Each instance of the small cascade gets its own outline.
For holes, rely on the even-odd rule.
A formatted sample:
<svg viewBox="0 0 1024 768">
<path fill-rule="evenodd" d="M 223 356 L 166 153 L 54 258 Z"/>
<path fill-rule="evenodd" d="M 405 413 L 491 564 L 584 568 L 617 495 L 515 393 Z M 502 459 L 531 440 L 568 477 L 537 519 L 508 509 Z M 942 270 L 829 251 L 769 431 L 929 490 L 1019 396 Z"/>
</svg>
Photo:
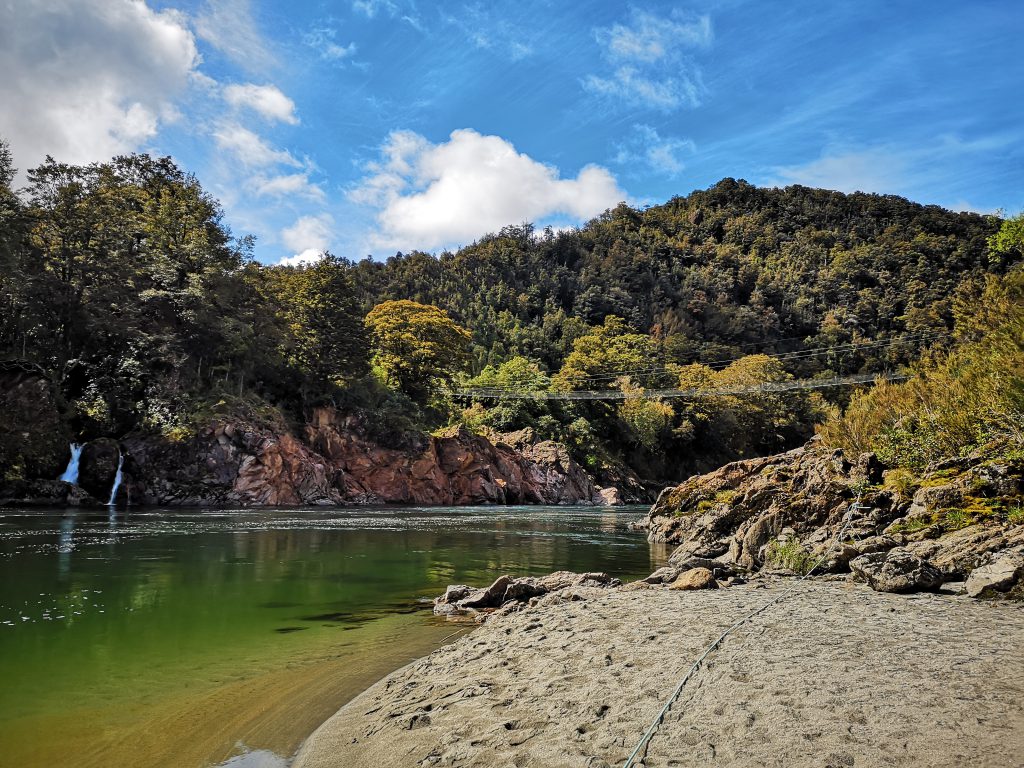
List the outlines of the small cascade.
<svg viewBox="0 0 1024 768">
<path fill-rule="evenodd" d="M 67 467 L 64 473 L 57 479 L 77 486 L 79 471 L 79 463 L 84 444 L 70 443 L 71 456 Z"/>
<path fill-rule="evenodd" d="M 116 474 L 108 503 L 108 506 L 114 506 L 116 503 L 117 494 L 122 481 L 123 453 L 119 452 L 119 460 Z"/>
</svg>

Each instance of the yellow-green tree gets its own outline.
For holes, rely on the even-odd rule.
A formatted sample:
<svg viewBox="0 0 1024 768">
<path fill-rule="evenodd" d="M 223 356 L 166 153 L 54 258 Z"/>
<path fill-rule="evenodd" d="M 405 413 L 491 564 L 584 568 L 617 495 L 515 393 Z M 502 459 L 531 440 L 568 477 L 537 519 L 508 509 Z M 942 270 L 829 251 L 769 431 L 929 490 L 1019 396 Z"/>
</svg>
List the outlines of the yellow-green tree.
<svg viewBox="0 0 1024 768">
<path fill-rule="evenodd" d="M 618 416 L 629 428 L 635 441 L 650 450 L 655 449 L 663 436 L 670 427 L 675 416 L 672 406 L 662 401 L 646 397 L 644 389 L 633 384 L 627 379 L 621 379 L 619 385 L 626 397 L 618 407 Z"/>
<path fill-rule="evenodd" d="M 592 328 L 590 332 L 574 340 L 572 351 L 554 380 L 555 387 L 562 390 L 599 389 L 616 387 L 616 379 L 622 375 L 629 375 L 634 382 L 657 385 L 664 376 L 663 369 L 658 365 L 657 344 L 650 336 L 633 332 L 622 318 L 609 314 L 602 325 Z"/>
<path fill-rule="evenodd" d="M 449 384 L 457 373 L 464 370 L 469 360 L 470 333 L 452 320 L 446 311 L 432 305 L 425 305 L 409 300 L 385 301 L 375 306 L 366 317 L 364 322 L 370 336 L 373 364 L 388 387 L 401 391 L 417 402 L 425 403 L 440 385 Z"/>
</svg>

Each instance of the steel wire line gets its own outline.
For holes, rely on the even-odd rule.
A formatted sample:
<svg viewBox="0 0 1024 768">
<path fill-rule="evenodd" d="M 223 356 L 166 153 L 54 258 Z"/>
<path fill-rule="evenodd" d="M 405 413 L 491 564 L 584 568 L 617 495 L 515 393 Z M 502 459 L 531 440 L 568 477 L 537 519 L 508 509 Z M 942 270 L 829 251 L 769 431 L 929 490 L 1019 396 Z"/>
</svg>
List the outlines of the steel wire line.
<svg viewBox="0 0 1024 768">
<path fill-rule="evenodd" d="M 883 348 L 906 342 L 923 342 L 948 337 L 950 333 L 939 331 L 929 331 L 867 342 L 855 342 L 829 347 L 822 347 L 783 353 L 763 354 L 773 359 L 784 361 L 810 358 L 833 352 L 844 352 Z M 575 381 L 585 383 L 610 382 L 621 377 L 637 375 L 675 374 L 662 364 L 656 367 L 642 368 L 582 376 Z M 496 384 L 479 387 L 460 387 L 455 393 L 466 394 L 476 391 L 493 391 L 524 392 L 515 385 L 500 385 Z M 717 366 L 726 366 L 744 358 L 740 357 L 703 364 L 710 368 Z"/>
<path fill-rule="evenodd" d="M 587 390 L 553 391 L 527 390 L 517 391 L 499 388 L 476 388 L 458 389 L 451 392 L 452 396 L 476 399 L 519 400 L 625 400 L 641 398 L 652 399 L 695 398 L 775 393 L 806 389 L 815 389 L 871 383 L 879 379 L 890 381 L 906 380 L 909 375 L 893 372 L 862 374 L 826 379 L 811 379 L 770 382 L 747 386 L 712 389 L 695 388 L 683 389 L 649 389 L 635 393 L 629 393 L 618 390 Z"/>
</svg>

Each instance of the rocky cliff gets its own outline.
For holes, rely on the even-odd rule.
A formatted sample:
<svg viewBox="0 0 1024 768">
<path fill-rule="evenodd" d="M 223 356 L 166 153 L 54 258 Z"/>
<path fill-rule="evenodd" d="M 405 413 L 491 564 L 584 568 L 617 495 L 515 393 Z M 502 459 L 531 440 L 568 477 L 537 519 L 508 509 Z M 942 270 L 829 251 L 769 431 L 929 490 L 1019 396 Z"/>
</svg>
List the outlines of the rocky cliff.
<svg viewBox="0 0 1024 768">
<path fill-rule="evenodd" d="M 670 559 L 670 565 L 656 580 L 671 581 L 684 571 L 699 567 L 723 574 L 779 569 L 803 573 L 825 555 L 819 570 L 835 573 L 851 573 L 883 591 L 910 591 L 936 588 L 944 582 L 966 580 L 968 593 L 1024 592 L 1024 457 L 996 449 L 934 465 L 919 475 L 884 468 L 873 454 L 864 454 L 854 462 L 813 440 L 804 447 L 774 456 L 733 463 L 663 491 L 648 515 L 649 539 L 678 545 Z"/>
<path fill-rule="evenodd" d="M 436 435 L 412 437 L 403 448 L 384 448 L 365 435 L 358 419 L 327 408 L 316 409 L 300 434 L 284 424 L 239 417 L 215 420 L 191 439 L 177 442 L 149 435 L 132 436 L 119 442 L 124 456 L 124 498 L 140 505 L 217 505 L 404 504 L 437 505 L 493 504 L 616 504 L 623 495 L 617 488 L 599 488 L 587 472 L 572 459 L 564 446 L 550 441 L 538 441 L 524 431 L 493 441 L 457 427 Z M 81 485 L 109 488 L 117 463 L 108 446 L 97 441 L 83 451 Z M 641 488 L 635 478 L 629 478 L 629 494 Z"/>
</svg>

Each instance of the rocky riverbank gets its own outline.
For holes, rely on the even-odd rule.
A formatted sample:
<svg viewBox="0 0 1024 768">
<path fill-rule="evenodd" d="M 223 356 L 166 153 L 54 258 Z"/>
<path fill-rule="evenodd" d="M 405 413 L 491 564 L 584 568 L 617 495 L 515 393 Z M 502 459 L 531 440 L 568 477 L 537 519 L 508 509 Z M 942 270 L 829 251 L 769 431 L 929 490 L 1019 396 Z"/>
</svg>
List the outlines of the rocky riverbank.
<svg viewBox="0 0 1024 768">
<path fill-rule="evenodd" d="M 946 594 L 895 595 L 874 592 L 860 583 L 811 581 L 731 636 L 691 680 L 645 752 L 643 765 L 774 766 L 1013 766 L 1024 752 L 1024 666 L 1018 652 L 1024 640 L 1024 611 L 1012 602 L 981 602 Z M 572 587 L 540 597 L 529 610 L 492 616 L 480 629 L 389 676 L 348 704 L 308 739 L 294 768 L 446 766 L 491 766 L 601 768 L 621 766 L 691 663 L 732 621 L 779 595 L 793 580 L 761 577 L 726 589 L 683 591 L 654 586 L 612 589 Z"/>
<path fill-rule="evenodd" d="M 967 580 L 967 591 L 975 595 L 1010 593 L 1024 598 L 1024 458 L 995 448 L 928 467 L 918 475 L 884 468 L 872 453 L 852 461 L 814 441 L 801 448 L 774 456 L 732 463 L 663 491 L 648 515 L 649 540 L 677 545 L 661 578 L 668 583 L 687 570 L 699 567 L 724 575 L 760 572 L 803 573 L 825 555 L 816 573 L 853 573 L 879 591 L 906 592 L 934 589 L 946 582 Z"/>
</svg>

